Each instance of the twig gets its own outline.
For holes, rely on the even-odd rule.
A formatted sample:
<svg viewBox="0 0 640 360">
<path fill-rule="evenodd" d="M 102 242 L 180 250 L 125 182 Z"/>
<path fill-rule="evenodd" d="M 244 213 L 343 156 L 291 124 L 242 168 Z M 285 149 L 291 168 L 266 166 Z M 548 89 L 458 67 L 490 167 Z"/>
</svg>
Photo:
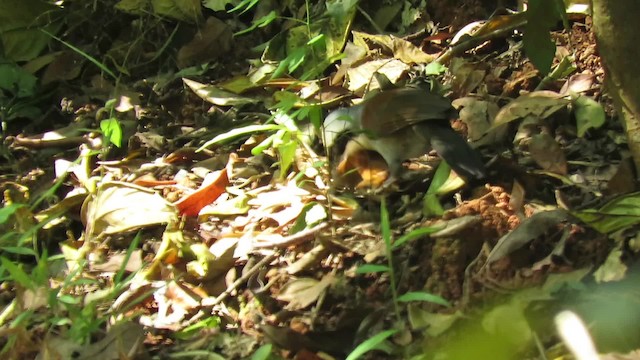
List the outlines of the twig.
<svg viewBox="0 0 640 360">
<path fill-rule="evenodd" d="M 267 256 L 260 261 L 243 274 L 243 275 L 227 287 L 228 288 L 214 299 L 212 301 L 208 298 L 203 300 L 201 304 L 204 307 L 211 307 L 216 305 L 220 303 L 230 295 L 234 291 L 241 285 L 248 281 L 250 277 L 256 273 L 262 268 L 269 263 L 277 258 L 279 254 L 277 251 L 272 254 Z"/>
<path fill-rule="evenodd" d="M 207 298 L 203 299 L 200 304 L 201 308 L 188 322 L 187 325 L 193 324 L 200 320 L 202 317 L 207 315 L 206 312 L 210 312 L 211 308 L 219 304 L 227 298 L 232 292 L 237 290 L 240 286 L 248 281 L 253 275 L 259 271 L 266 265 L 274 260 L 279 256 L 279 252 L 277 251 L 272 254 L 267 256 L 260 261 L 243 274 L 243 275 L 231 284 L 219 295 L 215 299 Z M 284 247 L 295 244 L 304 240 L 319 231 L 327 227 L 328 223 L 322 223 L 310 229 L 304 230 L 284 238 L 284 239 L 276 244 L 271 243 L 267 246 L 257 246 L 254 248 L 277 247 Z"/>
<path fill-rule="evenodd" d="M 288 236 L 276 242 L 270 242 L 262 244 L 255 244 L 254 247 L 256 249 L 273 248 L 272 247 L 282 248 L 298 244 L 306 240 L 313 235 L 318 232 L 324 229 L 328 226 L 328 223 L 324 222 L 313 227 Z"/>
</svg>

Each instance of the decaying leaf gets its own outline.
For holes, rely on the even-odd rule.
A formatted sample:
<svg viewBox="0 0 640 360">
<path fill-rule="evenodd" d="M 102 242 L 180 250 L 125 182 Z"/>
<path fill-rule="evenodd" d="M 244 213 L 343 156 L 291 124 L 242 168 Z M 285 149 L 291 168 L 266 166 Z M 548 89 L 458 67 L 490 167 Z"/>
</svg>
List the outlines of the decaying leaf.
<svg viewBox="0 0 640 360">
<path fill-rule="evenodd" d="M 435 57 L 424 52 L 409 41 L 390 35 L 374 35 L 356 31 L 353 31 L 354 40 L 355 44 L 368 48 L 365 41 L 369 41 L 379 46 L 381 46 L 391 53 L 393 57 L 401 61 L 406 64 L 429 63 L 435 60 Z"/>
<path fill-rule="evenodd" d="M 310 278 L 299 278 L 291 281 L 284 286 L 277 298 L 278 300 L 288 302 L 287 309 L 292 310 L 297 310 L 305 308 L 315 302 L 318 298 L 326 289 L 328 287 L 334 283 L 335 279 L 332 274 L 326 274 L 320 281 Z"/>
<path fill-rule="evenodd" d="M 477 146 L 494 144 L 503 141 L 507 131 L 506 127 L 492 128 L 496 116 L 500 108 L 495 103 L 479 99 L 475 97 L 463 97 L 453 101 L 452 104 L 459 112 L 460 119 L 464 122 L 467 127 L 467 132 L 470 142 Z"/>
<path fill-rule="evenodd" d="M 203 84 L 189 79 L 183 78 L 183 82 L 197 95 L 204 100 L 215 105 L 224 106 L 236 106 L 255 103 L 259 102 L 260 100 L 255 98 L 245 97 L 221 89 L 215 86 Z"/>
<path fill-rule="evenodd" d="M 561 109 L 565 108 L 569 104 L 569 100 L 563 98 L 563 95 L 550 91 L 537 91 L 521 96 L 508 104 L 501 109 L 496 116 L 494 125 L 491 128 L 496 128 L 518 119 L 522 119 L 530 116 L 539 119 L 545 119 Z"/>
<path fill-rule="evenodd" d="M 76 350 L 79 354 L 74 354 L 73 358 L 85 360 L 96 360 L 94 359 L 107 360 L 132 359 L 141 355 L 143 343 L 145 338 L 143 328 L 140 324 L 125 321 L 117 324 L 111 327 L 104 338 L 81 349 Z"/>
<path fill-rule="evenodd" d="M 81 215 L 87 230 L 87 234 L 94 236 L 100 234 L 113 234 L 130 231 L 148 226 L 161 224 L 176 223 L 178 219 L 176 209 L 161 196 L 152 190 L 128 183 L 120 182 L 111 182 L 100 185 L 96 194 L 87 198 L 83 205 Z"/>
<path fill-rule="evenodd" d="M 365 89 L 374 89 L 378 82 L 372 82 L 371 77 L 374 72 L 378 72 L 383 74 L 393 82 L 397 81 L 405 72 L 409 70 L 409 66 L 401 61 L 393 59 L 380 59 L 366 62 L 358 66 L 350 68 L 347 72 L 349 82 L 347 88 L 354 93 L 360 93 Z"/>
<path fill-rule="evenodd" d="M 623 251 L 619 249 L 617 249 L 610 252 L 605 262 L 595 271 L 594 276 L 595 280 L 599 283 L 617 281 L 624 279 L 627 272 L 628 268 L 622 261 Z"/>
<path fill-rule="evenodd" d="M 528 148 L 533 159 L 542 169 L 551 172 L 562 175 L 567 175 L 567 162 L 564 151 L 554 138 L 550 135 L 546 133 L 542 133 L 532 136 L 528 144 Z"/>
<path fill-rule="evenodd" d="M 180 68 L 184 68 L 190 66 L 208 62 L 217 59 L 222 56 L 226 55 L 231 48 L 233 35 L 229 26 L 222 21 L 214 17 L 209 17 L 203 26 L 194 36 L 192 40 L 181 48 L 178 52 L 177 64 Z"/>
<path fill-rule="evenodd" d="M 524 220 L 519 226 L 509 233 L 503 236 L 498 242 L 487 257 L 487 265 L 503 257 L 524 246 L 531 241 L 542 235 L 551 228 L 565 221 L 569 218 L 569 213 L 561 209 L 549 211 L 541 211 Z"/>
</svg>

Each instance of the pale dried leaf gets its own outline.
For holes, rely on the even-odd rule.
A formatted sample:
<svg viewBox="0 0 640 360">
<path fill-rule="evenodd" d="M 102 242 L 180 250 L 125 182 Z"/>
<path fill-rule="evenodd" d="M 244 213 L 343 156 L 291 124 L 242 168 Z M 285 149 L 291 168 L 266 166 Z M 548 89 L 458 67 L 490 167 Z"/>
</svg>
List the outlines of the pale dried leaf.
<svg viewBox="0 0 640 360">
<path fill-rule="evenodd" d="M 183 78 L 183 82 L 197 95 L 204 100 L 215 105 L 224 106 L 235 106 L 256 103 L 260 101 L 259 99 L 240 96 L 236 94 L 223 90 L 215 86 L 203 84 L 189 79 Z"/>
<path fill-rule="evenodd" d="M 291 281 L 284 286 L 277 298 L 278 300 L 288 302 L 287 309 L 292 310 L 297 310 L 305 308 L 315 302 L 326 289 L 336 281 L 332 274 L 327 274 L 320 281 L 309 278 L 300 278 Z"/>
<path fill-rule="evenodd" d="M 175 207 L 154 191 L 128 183 L 120 182 L 109 182 L 101 185 L 95 195 L 87 198 L 82 209 L 82 219 L 87 229 L 87 233 L 91 235 L 120 233 L 158 224 L 176 223 L 178 218 Z"/>
<path fill-rule="evenodd" d="M 545 119 L 556 112 L 564 108 L 569 104 L 569 100 L 564 99 L 562 95 L 551 91 L 537 91 L 519 97 L 508 104 L 501 109 L 496 116 L 495 122 L 492 128 L 504 125 L 512 121 L 529 117 L 533 117 L 537 119 Z"/>
</svg>

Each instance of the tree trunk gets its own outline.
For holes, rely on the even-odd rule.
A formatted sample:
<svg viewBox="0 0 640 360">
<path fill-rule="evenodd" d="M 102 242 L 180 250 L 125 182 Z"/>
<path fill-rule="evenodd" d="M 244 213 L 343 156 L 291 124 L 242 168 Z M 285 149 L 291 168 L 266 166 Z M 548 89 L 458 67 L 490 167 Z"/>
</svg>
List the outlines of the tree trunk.
<svg viewBox="0 0 640 360">
<path fill-rule="evenodd" d="M 637 37 L 640 33 L 640 0 L 592 0 L 593 21 L 597 44 L 606 75 L 606 85 L 608 92 L 612 98 L 620 119 L 625 127 L 630 148 L 638 176 L 640 168 L 640 48 Z"/>
</svg>

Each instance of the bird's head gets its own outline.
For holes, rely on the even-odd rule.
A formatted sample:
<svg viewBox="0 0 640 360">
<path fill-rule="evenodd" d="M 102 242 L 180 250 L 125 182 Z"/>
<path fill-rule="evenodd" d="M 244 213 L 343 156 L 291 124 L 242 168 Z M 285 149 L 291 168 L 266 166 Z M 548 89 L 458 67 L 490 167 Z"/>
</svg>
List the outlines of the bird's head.
<svg viewBox="0 0 640 360">
<path fill-rule="evenodd" d="M 362 110 L 361 106 L 353 106 L 349 108 L 343 108 L 332 111 L 324 120 L 323 127 L 325 146 L 329 149 L 335 145 L 338 138 L 346 133 L 359 131 L 361 127 L 360 120 L 362 114 Z"/>
</svg>

